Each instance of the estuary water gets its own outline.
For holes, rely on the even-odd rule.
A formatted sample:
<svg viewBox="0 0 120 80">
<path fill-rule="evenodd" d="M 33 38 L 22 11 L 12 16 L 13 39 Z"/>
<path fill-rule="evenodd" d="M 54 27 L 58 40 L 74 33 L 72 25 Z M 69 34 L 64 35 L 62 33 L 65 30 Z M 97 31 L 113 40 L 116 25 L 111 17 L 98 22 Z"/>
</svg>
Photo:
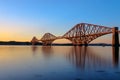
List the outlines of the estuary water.
<svg viewBox="0 0 120 80">
<path fill-rule="evenodd" d="M 0 80 L 120 80 L 120 73 L 119 56 L 118 54 L 120 50 L 113 47 L 109 46 L 102 47 L 104 46 L 86 46 L 88 47 L 82 46 L 51 46 L 53 47 L 47 46 L 0 46 Z"/>
</svg>

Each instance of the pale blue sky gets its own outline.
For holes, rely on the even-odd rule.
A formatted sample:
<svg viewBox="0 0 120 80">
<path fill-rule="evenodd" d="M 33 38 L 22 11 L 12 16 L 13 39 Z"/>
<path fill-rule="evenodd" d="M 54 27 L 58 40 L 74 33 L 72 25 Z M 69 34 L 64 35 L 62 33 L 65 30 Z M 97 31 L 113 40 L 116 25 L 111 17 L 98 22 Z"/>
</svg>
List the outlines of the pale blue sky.
<svg viewBox="0 0 120 80">
<path fill-rule="evenodd" d="M 0 31 L 1 31 L 0 35 L 6 35 L 6 37 L 4 37 L 0 38 L 1 40 L 21 40 L 21 41 L 25 40 L 29 40 L 32 38 L 30 37 L 37 36 L 39 39 L 44 33 L 49 32 L 55 34 L 58 36 L 62 35 L 70 29 L 75 25 L 82 22 L 95 24 L 113 27 L 114 26 L 120 26 L 120 0 L 0 0 Z"/>
</svg>

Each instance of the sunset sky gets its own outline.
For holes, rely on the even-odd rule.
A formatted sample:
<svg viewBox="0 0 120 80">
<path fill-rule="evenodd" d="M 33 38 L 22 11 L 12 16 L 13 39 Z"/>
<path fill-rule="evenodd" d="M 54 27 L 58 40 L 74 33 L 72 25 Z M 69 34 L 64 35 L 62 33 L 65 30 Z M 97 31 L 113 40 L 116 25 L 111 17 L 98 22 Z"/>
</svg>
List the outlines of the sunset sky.
<svg viewBox="0 0 120 80">
<path fill-rule="evenodd" d="M 82 22 L 95 24 L 113 27 L 114 26 L 120 26 L 120 0 L 0 0 L 0 41 L 29 41 L 31 40 L 33 36 L 35 36 L 39 39 L 45 34 L 43 33 L 49 32 L 57 36 L 61 36 L 65 33 L 75 25 Z M 102 42 L 107 41 L 111 39 L 111 36 L 107 35 L 107 36 L 100 38 L 97 40 L 95 41 Z"/>
</svg>

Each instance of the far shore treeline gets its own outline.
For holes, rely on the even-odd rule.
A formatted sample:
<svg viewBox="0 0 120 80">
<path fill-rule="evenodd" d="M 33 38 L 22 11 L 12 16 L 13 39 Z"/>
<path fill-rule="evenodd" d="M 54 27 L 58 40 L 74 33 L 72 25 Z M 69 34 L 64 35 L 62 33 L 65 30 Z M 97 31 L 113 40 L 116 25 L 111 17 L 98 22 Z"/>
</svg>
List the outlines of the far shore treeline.
<svg viewBox="0 0 120 80">
<path fill-rule="evenodd" d="M 30 42 L 25 42 L 11 41 L 0 41 L 0 45 L 32 45 L 32 43 Z M 90 43 L 92 44 L 88 44 L 88 46 L 111 46 L 111 44 L 103 43 Z M 54 43 L 51 45 L 60 46 L 72 46 L 72 44 L 70 43 L 58 44 L 60 43 Z M 41 44 L 43 43 L 39 42 L 34 45 L 43 45 Z M 83 45 L 84 45 L 84 44 L 83 43 Z"/>
</svg>

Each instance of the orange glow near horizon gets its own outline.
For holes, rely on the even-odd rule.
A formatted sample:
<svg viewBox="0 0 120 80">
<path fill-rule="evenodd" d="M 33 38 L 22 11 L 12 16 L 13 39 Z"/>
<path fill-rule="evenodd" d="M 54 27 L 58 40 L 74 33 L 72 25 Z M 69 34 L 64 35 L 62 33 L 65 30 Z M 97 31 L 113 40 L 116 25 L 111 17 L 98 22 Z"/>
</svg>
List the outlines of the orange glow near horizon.
<svg viewBox="0 0 120 80">
<path fill-rule="evenodd" d="M 33 37 L 30 36 L 26 36 L 28 35 L 21 36 L 24 34 L 20 34 L 16 32 L 12 32 L 8 31 L 10 32 L 1 32 L 0 35 L 0 41 L 28 41 Z"/>
<path fill-rule="evenodd" d="M 1 21 L 0 24 L 0 41 L 30 41 L 31 40 L 33 36 L 38 36 L 36 37 L 40 36 L 41 37 L 38 32 L 37 30 L 37 32 L 32 28 L 30 27 L 35 25 L 28 24 L 30 25 L 23 24 L 20 24 L 16 22 L 15 23 L 11 22 L 6 21 L 8 22 Z M 25 27 L 28 26 L 29 26 L 29 29 Z"/>
</svg>

